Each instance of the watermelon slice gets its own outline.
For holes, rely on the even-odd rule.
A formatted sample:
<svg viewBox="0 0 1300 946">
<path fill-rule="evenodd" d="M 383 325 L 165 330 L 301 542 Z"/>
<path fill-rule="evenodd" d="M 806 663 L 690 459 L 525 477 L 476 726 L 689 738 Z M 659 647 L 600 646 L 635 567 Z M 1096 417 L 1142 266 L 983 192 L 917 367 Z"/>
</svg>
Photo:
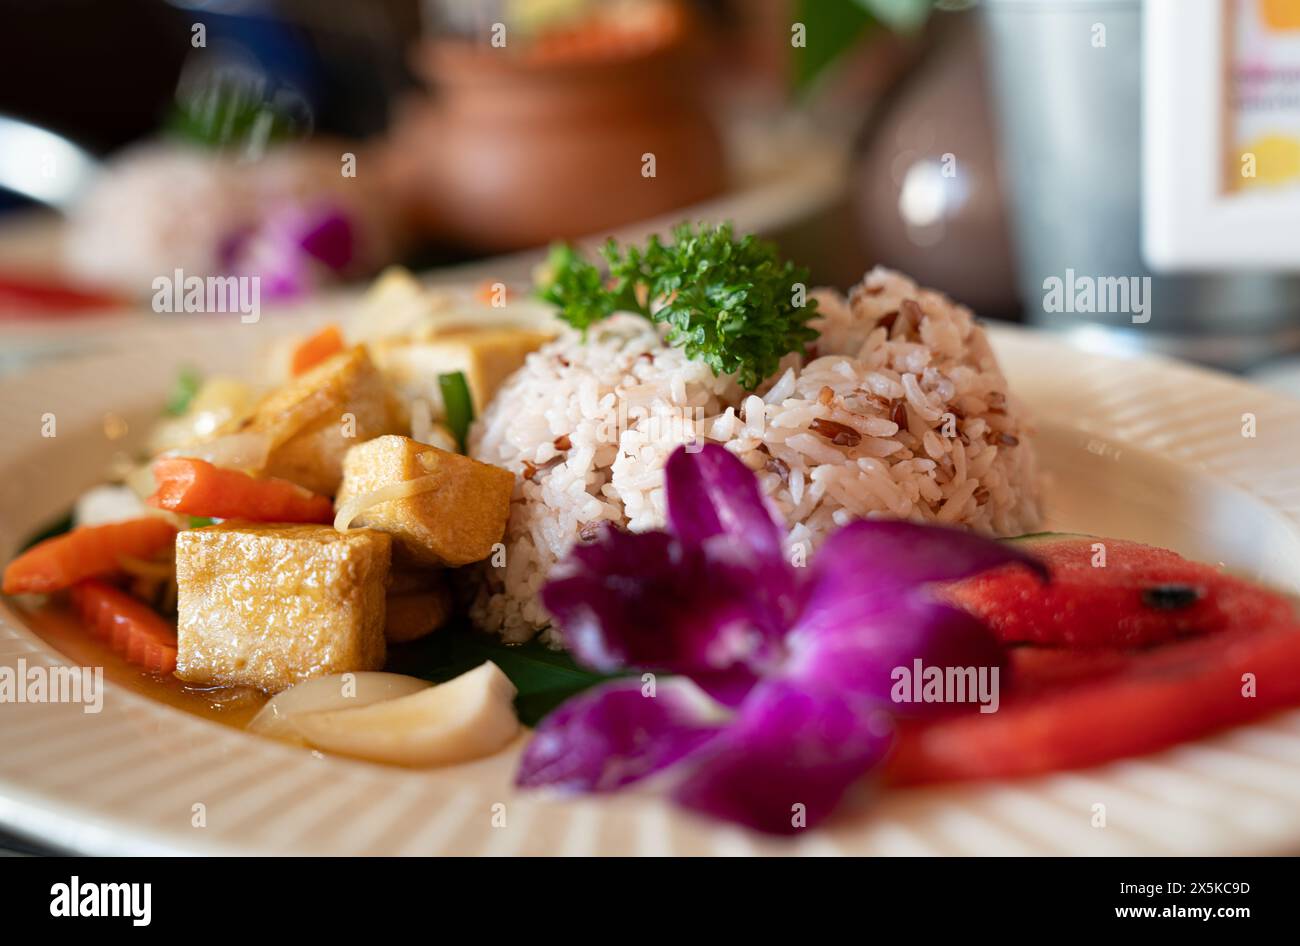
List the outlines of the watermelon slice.
<svg viewBox="0 0 1300 946">
<path fill-rule="evenodd" d="M 948 593 L 959 604 L 981 617 L 1005 643 L 1106 650 L 1143 648 L 1230 629 L 1274 626 L 1293 617 L 1292 604 L 1284 597 L 1206 564 L 1189 561 L 1171 551 L 1124 540 L 1046 534 L 1012 540 L 1028 546 L 1050 569 L 1053 581 L 1045 586 L 1023 568 L 1009 567 L 953 585 Z"/>
<path fill-rule="evenodd" d="M 1000 638 L 1013 646 L 999 711 L 904 724 L 887 775 L 897 784 L 1030 775 L 1059 769 L 1082 767 L 1157 750 L 1300 703 L 1300 623 L 1288 598 L 1162 549 L 1108 538 L 1046 536 L 1033 538 L 1034 552 L 1048 564 L 1053 580 L 1045 585 L 1010 568 L 947 588 L 950 597 L 983 618 Z M 1106 567 L 1093 567 L 1095 543 L 1106 545 Z"/>
</svg>

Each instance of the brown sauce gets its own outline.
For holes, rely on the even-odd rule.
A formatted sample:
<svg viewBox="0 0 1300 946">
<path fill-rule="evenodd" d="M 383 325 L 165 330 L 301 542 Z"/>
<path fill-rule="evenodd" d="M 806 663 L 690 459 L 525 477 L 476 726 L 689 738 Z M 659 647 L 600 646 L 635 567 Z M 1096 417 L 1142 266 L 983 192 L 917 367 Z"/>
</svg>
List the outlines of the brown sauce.
<svg viewBox="0 0 1300 946">
<path fill-rule="evenodd" d="M 127 688 L 141 695 L 193 714 L 236 728 L 243 728 L 270 698 L 259 690 L 242 687 L 222 687 L 202 688 L 190 686 L 174 678 L 146 672 L 128 663 L 102 642 L 90 636 L 76 615 L 62 603 L 54 602 L 32 606 L 10 598 L 8 602 L 22 617 L 26 626 L 73 663 L 83 666 L 104 667 L 104 680 Z"/>
</svg>

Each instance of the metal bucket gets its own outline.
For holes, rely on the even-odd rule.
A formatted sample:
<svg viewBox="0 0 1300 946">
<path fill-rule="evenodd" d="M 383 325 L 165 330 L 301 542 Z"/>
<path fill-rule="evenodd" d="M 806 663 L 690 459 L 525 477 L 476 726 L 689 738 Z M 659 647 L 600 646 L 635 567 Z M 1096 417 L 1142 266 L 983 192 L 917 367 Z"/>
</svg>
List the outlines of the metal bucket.
<svg viewBox="0 0 1300 946">
<path fill-rule="evenodd" d="M 1240 370 L 1300 347 L 1300 280 L 1267 273 L 1156 275 L 1145 266 L 1141 251 L 1141 126 L 1142 4 L 1137 0 L 984 0 L 983 15 L 1007 192 L 1011 196 L 1020 290 L 1029 323 L 1066 333 L 1076 343 L 1089 349 L 1156 351 Z M 1083 312 L 1063 310 L 1053 288 L 1072 279 L 1123 280 L 1136 291 L 1146 286 L 1146 311 Z M 1104 26 L 1105 46 L 1095 45 L 1096 25 Z"/>
</svg>

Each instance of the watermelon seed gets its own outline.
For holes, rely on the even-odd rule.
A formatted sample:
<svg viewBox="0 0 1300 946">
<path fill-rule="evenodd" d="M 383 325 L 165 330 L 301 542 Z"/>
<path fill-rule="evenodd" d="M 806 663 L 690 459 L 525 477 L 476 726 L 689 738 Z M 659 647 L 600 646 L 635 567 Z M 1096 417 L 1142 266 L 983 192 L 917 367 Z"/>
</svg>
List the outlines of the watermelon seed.
<svg viewBox="0 0 1300 946">
<path fill-rule="evenodd" d="M 1143 589 L 1141 593 L 1141 600 L 1145 606 L 1159 610 L 1175 610 L 1190 607 L 1204 596 L 1204 589 L 1186 584 L 1162 584 Z"/>
</svg>

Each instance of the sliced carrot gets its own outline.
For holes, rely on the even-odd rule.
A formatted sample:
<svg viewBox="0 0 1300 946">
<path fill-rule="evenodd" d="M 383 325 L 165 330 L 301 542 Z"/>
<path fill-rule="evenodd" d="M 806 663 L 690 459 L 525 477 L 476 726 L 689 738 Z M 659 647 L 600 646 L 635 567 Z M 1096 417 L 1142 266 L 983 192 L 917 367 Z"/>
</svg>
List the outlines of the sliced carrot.
<svg viewBox="0 0 1300 946">
<path fill-rule="evenodd" d="M 113 650 L 131 663 L 157 673 L 170 674 L 175 670 L 177 657 L 177 634 L 174 626 L 138 599 L 101 581 L 90 579 L 73 586 L 71 593 L 72 602 L 91 635 L 106 642 Z"/>
<path fill-rule="evenodd" d="M 335 354 L 344 351 L 346 345 L 338 325 L 330 324 L 320 331 L 301 342 L 292 353 L 291 373 L 296 376 L 301 374 Z"/>
<path fill-rule="evenodd" d="M 485 306 L 496 306 L 504 302 L 506 298 L 506 292 L 503 282 L 489 279 L 480 283 L 475 292 L 475 299 Z"/>
<path fill-rule="evenodd" d="M 152 506 L 183 514 L 223 519 L 234 518 L 266 522 L 299 522 L 326 523 L 332 521 L 334 514 L 331 500 L 288 481 L 274 478 L 257 479 L 242 472 L 219 467 L 201 459 L 178 457 L 163 457 L 155 462 L 153 469 L 157 490 L 147 501 Z"/>
<path fill-rule="evenodd" d="M 162 518 L 144 517 L 116 523 L 79 528 L 39 543 L 9 563 L 4 573 L 3 590 L 5 594 L 48 593 L 67 588 L 83 579 L 119 573 L 122 557 L 148 559 L 174 542 L 176 527 Z"/>
</svg>

